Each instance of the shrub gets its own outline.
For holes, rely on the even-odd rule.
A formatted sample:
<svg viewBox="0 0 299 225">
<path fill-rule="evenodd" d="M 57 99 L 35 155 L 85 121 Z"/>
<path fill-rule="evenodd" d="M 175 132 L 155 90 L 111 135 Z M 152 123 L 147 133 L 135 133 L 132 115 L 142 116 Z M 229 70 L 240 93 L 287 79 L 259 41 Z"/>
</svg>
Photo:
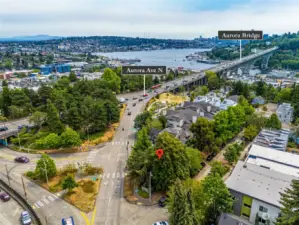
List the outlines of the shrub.
<svg viewBox="0 0 299 225">
<path fill-rule="evenodd" d="M 228 165 L 224 165 L 220 162 L 219 161 L 215 161 L 213 163 L 212 161 L 211 167 L 212 165 L 211 171 L 211 175 L 212 173 L 215 177 L 216 174 L 218 174 L 222 177 L 229 171 L 230 167 Z"/>
<path fill-rule="evenodd" d="M 84 171 L 86 175 L 90 175 L 101 174 L 103 173 L 103 169 L 100 167 L 94 167 L 89 164 L 85 167 Z"/>
<path fill-rule="evenodd" d="M 75 165 L 76 164 L 68 164 L 64 166 L 62 170 L 61 168 L 61 174 L 64 175 L 71 173 L 72 174 L 76 173 L 78 170 Z"/>
<path fill-rule="evenodd" d="M 33 180 L 36 180 L 37 178 L 36 173 L 33 171 L 28 171 L 26 174 L 27 177 Z"/>
</svg>

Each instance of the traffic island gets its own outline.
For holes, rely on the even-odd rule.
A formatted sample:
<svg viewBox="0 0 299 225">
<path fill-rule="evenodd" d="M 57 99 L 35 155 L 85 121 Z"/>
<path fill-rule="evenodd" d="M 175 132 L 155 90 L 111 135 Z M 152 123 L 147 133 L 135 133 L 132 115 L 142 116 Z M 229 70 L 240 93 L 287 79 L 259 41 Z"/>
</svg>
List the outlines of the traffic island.
<svg viewBox="0 0 299 225">
<path fill-rule="evenodd" d="M 71 191 L 68 192 L 63 195 L 62 198 L 69 203 L 73 205 L 82 211 L 86 213 L 91 212 L 94 208 L 96 200 L 97 195 L 99 190 L 100 183 L 100 179 L 97 179 L 94 181 L 90 179 L 83 179 L 77 182 L 78 186 Z"/>
</svg>

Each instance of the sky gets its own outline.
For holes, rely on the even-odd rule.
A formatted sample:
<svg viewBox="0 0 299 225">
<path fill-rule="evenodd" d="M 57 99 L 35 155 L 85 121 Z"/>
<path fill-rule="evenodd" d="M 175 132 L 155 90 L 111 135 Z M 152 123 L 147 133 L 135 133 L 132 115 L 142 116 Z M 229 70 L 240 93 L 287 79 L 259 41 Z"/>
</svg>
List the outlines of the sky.
<svg viewBox="0 0 299 225">
<path fill-rule="evenodd" d="M 0 37 L 22 36 L 44 34 L 58 36 L 123 36 L 140 37 L 161 38 L 192 39 L 200 36 L 207 37 L 216 36 L 218 30 L 262 30 L 266 33 L 271 34 L 278 34 L 288 32 L 297 32 L 299 29 L 299 5 L 298 0 L 0 0 Z"/>
</svg>

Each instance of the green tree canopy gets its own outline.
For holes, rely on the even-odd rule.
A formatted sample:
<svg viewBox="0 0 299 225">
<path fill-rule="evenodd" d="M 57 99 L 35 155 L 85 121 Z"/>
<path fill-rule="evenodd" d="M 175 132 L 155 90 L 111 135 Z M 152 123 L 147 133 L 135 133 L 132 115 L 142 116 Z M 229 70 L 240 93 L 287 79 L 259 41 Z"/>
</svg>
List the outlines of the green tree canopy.
<svg viewBox="0 0 299 225">
<path fill-rule="evenodd" d="M 277 220 L 276 225 L 298 225 L 299 223 L 299 210 L 298 212 L 299 205 L 298 201 L 299 197 L 299 181 L 297 180 L 292 180 L 292 182 L 290 188 L 288 188 L 282 193 L 280 193 L 281 197 L 281 198 L 280 202 L 282 206 L 280 210 L 281 210 L 281 216 L 277 218 Z"/>
<path fill-rule="evenodd" d="M 117 93 L 121 92 L 120 91 L 120 88 L 121 80 L 119 76 L 111 69 L 110 68 L 106 68 L 104 71 L 104 73 L 102 77 L 103 79 L 109 83 L 111 89 Z"/>
<path fill-rule="evenodd" d="M 38 176 L 41 179 L 45 181 L 46 179 L 46 173 L 49 179 L 55 176 L 56 176 L 57 171 L 56 169 L 56 165 L 53 159 L 51 158 L 46 154 L 42 154 L 41 158 L 37 161 L 36 165 L 35 172 Z"/>
<path fill-rule="evenodd" d="M 257 127 L 253 125 L 250 125 L 246 127 L 244 131 L 244 136 L 247 141 L 251 141 L 257 136 L 258 132 L 259 132 Z"/>
<path fill-rule="evenodd" d="M 50 131 L 57 133 L 62 133 L 64 128 L 63 125 L 60 120 L 59 117 L 56 107 L 54 106 L 50 100 L 48 100 L 47 103 L 47 117 L 46 121 L 48 125 Z"/>
<path fill-rule="evenodd" d="M 71 192 L 74 188 L 78 186 L 78 185 L 75 180 L 74 176 L 72 174 L 68 174 L 63 181 L 62 185 L 63 189 L 68 189 L 69 192 Z"/>
<path fill-rule="evenodd" d="M 33 113 L 32 116 L 29 117 L 29 122 L 34 124 L 34 127 L 35 125 L 38 129 L 45 123 L 47 116 L 47 114 L 43 112 L 42 112 L 37 111 Z"/>
<path fill-rule="evenodd" d="M 184 180 L 190 176 L 190 164 L 188 155 L 185 148 L 184 144 L 172 135 L 167 132 L 162 132 L 164 133 L 158 135 L 156 142 L 155 149 L 163 149 L 164 154 L 160 160 L 154 156 L 153 161 L 152 170 L 153 178 L 152 178 L 154 190 L 167 190 L 174 182 L 178 178 Z"/>
<path fill-rule="evenodd" d="M 137 115 L 134 121 L 134 126 L 136 129 L 140 129 L 147 124 L 147 122 L 151 119 L 151 115 L 150 112 L 147 111 L 143 113 Z"/>
<path fill-rule="evenodd" d="M 206 75 L 208 79 L 208 87 L 210 90 L 214 90 L 220 88 L 220 81 L 216 73 L 215 73 L 211 71 L 206 71 Z"/>
<path fill-rule="evenodd" d="M 271 117 L 267 119 L 265 123 L 265 127 L 267 128 L 280 129 L 281 129 L 281 123 L 276 114 L 274 113 L 270 116 Z"/>
<path fill-rule="evenodd" d="M 61 146 L 64 147 L 70 147 L 79 146 L 81 143 L 80 137 L 78 133 L 70 128 L 66 128 L 66 130 L 61 134 L 60 138 Z"/>
</svg>

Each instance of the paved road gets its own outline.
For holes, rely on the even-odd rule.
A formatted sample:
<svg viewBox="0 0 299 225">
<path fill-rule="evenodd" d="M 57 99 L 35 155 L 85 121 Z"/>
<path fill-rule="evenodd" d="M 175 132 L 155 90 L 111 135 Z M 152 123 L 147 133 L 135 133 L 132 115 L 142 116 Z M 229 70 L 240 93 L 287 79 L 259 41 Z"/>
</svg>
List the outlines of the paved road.
<svg viewBox="0 0 299 225">
<path fill-rule="evenodd" d="M 20 216 L 22 211 L 24 211 L 24 210 L 15 200 L 11 198 L 11 200 L 7 202 L 2 202 L 4 201 L 0 200 L 0 225 L 16 225 L 21 224 L 20 221 Z"/>
</svg>

